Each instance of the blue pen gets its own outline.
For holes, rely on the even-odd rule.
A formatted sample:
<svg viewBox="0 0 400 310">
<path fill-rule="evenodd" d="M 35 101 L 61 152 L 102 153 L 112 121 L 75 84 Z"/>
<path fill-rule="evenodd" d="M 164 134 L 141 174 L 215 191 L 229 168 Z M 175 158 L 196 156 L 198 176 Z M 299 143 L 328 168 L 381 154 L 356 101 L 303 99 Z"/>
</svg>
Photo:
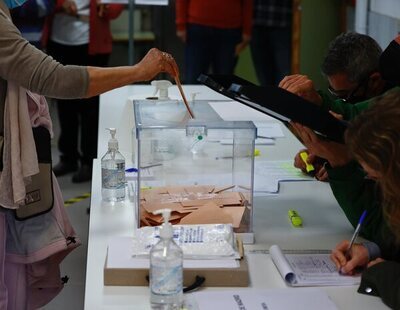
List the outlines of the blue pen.
<svg viewBox="0 0 400 310">
<path fill-rule="evenodd" d="M 354 233 L 352 237 L 348 247 L 345 253 L 345 257 L 348 259 L 350 257 L 351 249 L 356 239 L 357 238 L 361 228 L 361 226 L 366 216 L 367 211 L 365 209 L 361 216 L 357 225 Z"/>
<path fill-rule="evenodd" d="M 138 169 L 136 168 L 129 168 L 124 171 L 129 173 L 130 172 L 138 172 Z"/>
</svg>

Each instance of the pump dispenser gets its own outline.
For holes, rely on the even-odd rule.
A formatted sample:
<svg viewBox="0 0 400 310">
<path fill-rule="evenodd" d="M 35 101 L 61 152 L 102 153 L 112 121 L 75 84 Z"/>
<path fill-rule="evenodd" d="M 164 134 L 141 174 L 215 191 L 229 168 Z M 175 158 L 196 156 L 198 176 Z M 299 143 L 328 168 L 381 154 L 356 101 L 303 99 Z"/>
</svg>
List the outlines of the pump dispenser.
<svg viewBox="0 0 400 310">
<path fill-rule="evenodd" d="M 183 252 L 173 239 L 173 227 L 169 222 L 171 211 L 170 209 L 160 209 L 162 210 L 155 211 L 154 214 L 162 214 L 164 221 L 160 229 L 160 241 L 150 250 L 150 285 L 151 293 L 150 300 L 152 309 L 169 310 L 181 309 L 183 298 Z"/>
<path fill-rule="evenodd" d="M 155 86 L 155 91 L 153 95 L 154 97 L 158 92 L 159 94 L 158 100 L 168 100 L 170 99 L 168 95 L 168 88 L 172 86 L 172 84 L 170 81 L 166 80 L 155 80 L 151 82 L 152 87 L 153 86 Z"/>
<path fill-rule="evenodd" d="M 118 147 L 118 141 L 115 137 L 116 133 L 116 128 L 105 128 L 110 131 L 111 137 L 108 142 L 108 149 L 107 153 L 103 156 L 101 160 L 102 174 L 102 197 L 104 201 L 108 201 L 113 202 L 124 200 L 125 196 L 125 160 L 121 153 L 119 152 Z"/>
</svg>

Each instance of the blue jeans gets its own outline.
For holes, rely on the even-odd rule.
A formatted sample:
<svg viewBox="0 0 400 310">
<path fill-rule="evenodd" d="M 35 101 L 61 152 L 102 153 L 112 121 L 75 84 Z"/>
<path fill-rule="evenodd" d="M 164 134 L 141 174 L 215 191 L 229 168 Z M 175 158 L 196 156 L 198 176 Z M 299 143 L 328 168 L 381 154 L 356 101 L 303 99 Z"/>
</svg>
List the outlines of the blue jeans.
<svg viewBox="0 0 400 310">
<path fill-rule="evenodd" d="M 291 41 L 291 28 L 253 26 L 252 39 L 250 44 L 253 62 L 257 76 L 261 86 L 270 85 L 278 85 L 282 78 L 290 73 Z"/>
<path fill-rule="evenodd" d="M 233 74 L 237 59 L 235 56 L 235 46 L 240 43 L 242 38 L 241 29 L 221 29 L 193 24 L 188 24 L 187 31 L 187 38 L 185 54 L 185 83 L 190 84 L 196 84 L 198 76 L 202 73 L 208 73 L 211 65 L 212 72 L 215 74 Z"/>
</svg>

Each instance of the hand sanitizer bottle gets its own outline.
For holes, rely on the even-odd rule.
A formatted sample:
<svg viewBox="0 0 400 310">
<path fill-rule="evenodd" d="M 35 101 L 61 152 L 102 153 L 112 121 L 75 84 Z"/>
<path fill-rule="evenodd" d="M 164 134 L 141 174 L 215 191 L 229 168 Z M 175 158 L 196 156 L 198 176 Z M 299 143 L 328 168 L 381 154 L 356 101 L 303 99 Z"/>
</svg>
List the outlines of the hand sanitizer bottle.
<svg viewBox="0 0 400 310">
<path fill-rule="evenodd" d="M 166 80 L 153 80 L 151 83 L 151 85 L 155 87 L 155 91 L 153 95 L 154 97 L 158 92 L 159 94 L 158 100 L 170 100 L 169 96 L 168 95 L 168 88 L 172 86 L 172 84 L 170 81 Z"/>
<path fill-rule="evenodd" d="M 110 131 L 111 137 L 108 143 L 108 149 L 107 153 L 103 156 L 101 160 L 102 174 L 102 197 L 104 201 L 115 202 L 120 201 L 125 199 L 125 160 L 121 153 L 118 150 L 118 142 L 115 138 L 116 130 L 115 128 L 106 128 Z"/>
<path fill-rule="evenodd" d="M 163 209 L 155 212 L 155 214 L 163 214 L 164 222 L 161 227 L 160 232 L 160 241 L 150 250 L 150 283 L 151 295 L 150 300 L 152 309 L 163 310 L 170 310 L 181 309 L 183 298 L 183 253 L 180 247 L 173 241 L 173 228 L 169 221 L 171 210 L 169 209 Z"/>
</svg>

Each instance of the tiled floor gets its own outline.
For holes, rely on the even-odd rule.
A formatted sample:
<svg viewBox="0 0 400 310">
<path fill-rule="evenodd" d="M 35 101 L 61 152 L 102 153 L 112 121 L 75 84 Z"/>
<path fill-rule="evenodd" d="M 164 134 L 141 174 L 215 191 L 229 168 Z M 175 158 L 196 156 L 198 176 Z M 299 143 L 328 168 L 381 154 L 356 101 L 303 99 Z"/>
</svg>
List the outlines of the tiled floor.
<svg viewBox="0 0 400 310">
<path fill-rule="evenodd" d="M 70 220 L 73 226 L 81 240 L 83 244 L 66 257 L 61 266 L 61 272 L 62 276 L 67 275 L 69 280 L 60 294 L 42 309 L 51 310 L 79 310 L 84 308 L 84 300 L 85 282 L 86 266 L 87 246 L 89 218 L 88 209 L 90 205 L 90 197 L 66 207 Z M 85 193 L 91 192 L 91 182 L 77 184 L 71 183 L 72 174 L 57 178 L 59 183 L 65 200 L 79 196 Z M 58 125 L 58 118 L 56 114 L 54 105 L 50 104 L 51 111 L 55 136 L 53 140 L 52 157 L 55 165 L 59 159 L 59 154 L 56 146 L 57 138 L 59 130 Z"/>
</svg>

